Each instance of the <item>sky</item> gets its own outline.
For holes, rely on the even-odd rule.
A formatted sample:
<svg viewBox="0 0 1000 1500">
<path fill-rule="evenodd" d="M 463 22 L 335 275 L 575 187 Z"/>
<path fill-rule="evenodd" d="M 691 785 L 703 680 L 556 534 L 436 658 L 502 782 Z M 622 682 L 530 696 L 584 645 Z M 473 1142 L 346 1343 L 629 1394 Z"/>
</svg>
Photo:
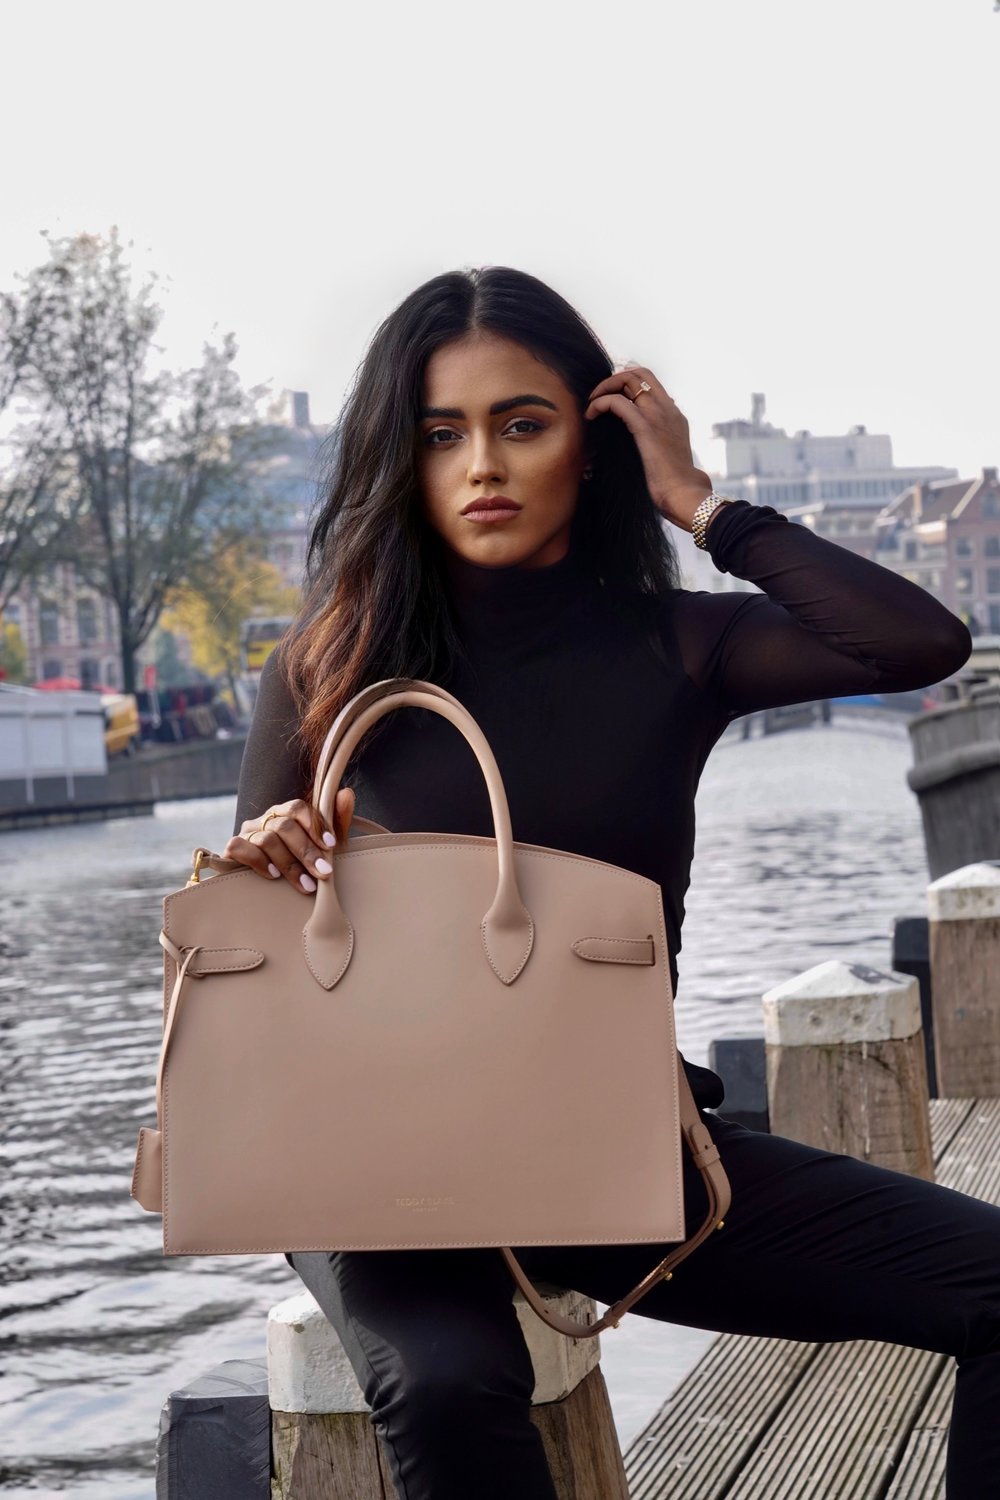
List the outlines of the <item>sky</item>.
<svg viewBox="0 0 1000 1500">
<path fill-rule="evenodd" d="M 765 393 L 767 418 L 789 432 L 841 433 L 857 423 L 892 436 L 897 465 L 942 464 L 969 476 L 1000 460 L 997 72 L 1000 18 L 992 0 L 647 0 L 454 6 L 219 3 L 45 0 L 4 7 L 5 73 L 0 120 L 6 145 L 0 202 L 0 288 L 49 256 L 44 238 L 117 228 L 138 276 L 157 273 L 163 366 L 198 364 L 203 341 L 234 332 L 243 381 L 309 391 L 313 421 L 333 422 L 377 324 L 417 285 L 442 271 L 487 263 L 515 266 L 549 282 L 587 318 L 616 362 L 650 366 L 688 418 L 696 458 L 707 454 L 712 422 L 749 415 L 751 391 Z"/>
</svg>

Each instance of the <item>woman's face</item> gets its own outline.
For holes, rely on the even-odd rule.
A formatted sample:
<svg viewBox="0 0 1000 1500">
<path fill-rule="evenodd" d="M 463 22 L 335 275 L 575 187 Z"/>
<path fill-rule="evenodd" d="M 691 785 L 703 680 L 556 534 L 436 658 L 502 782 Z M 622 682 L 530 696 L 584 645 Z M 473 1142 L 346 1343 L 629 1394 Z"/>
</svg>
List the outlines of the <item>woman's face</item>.
<svg viewBox="0 0 1000 1500">
<path fill-rule="evenodd" d="M 566 554 L 583 470 L 588 462 L 587 431 L 572 392 L 559 377 L 520 344 L 492 333 L 476 332 L 448 342 L 435 351 L 426 365 L 417 438 L 417 465 L 423 518 L 439 533 L 445 544 L 464 558 L 483 565 L 539 567 L 556 562 Z M 521 507 L 497 520 L 478 520 L 462 512 L 471 502 L 502 495 Z"/>
</svg>

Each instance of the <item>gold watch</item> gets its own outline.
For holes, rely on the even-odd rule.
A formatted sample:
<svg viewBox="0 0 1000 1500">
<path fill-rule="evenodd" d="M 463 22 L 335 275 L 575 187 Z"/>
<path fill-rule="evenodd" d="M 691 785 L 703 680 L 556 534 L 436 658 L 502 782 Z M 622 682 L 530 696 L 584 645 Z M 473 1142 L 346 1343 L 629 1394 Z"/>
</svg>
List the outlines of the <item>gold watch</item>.
<svg viewBox="0 0 1000 1500">
<path fill-rule="evenodd" d="M 696 545 L 703 550 L 707 550 L 707 524 L 710 517 L 721 503 L 734 503 L 735 497 L 721 494 L 713 490 L 697 507 L 692 518 L 691 533 Z"/>
</svg>

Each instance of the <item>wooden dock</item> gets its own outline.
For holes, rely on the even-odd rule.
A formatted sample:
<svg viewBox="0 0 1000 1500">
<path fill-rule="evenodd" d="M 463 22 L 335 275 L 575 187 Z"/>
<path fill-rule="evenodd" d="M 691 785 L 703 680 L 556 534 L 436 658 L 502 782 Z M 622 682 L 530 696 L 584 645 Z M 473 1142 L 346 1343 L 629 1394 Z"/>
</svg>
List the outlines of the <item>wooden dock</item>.
<svg viewBox="0 0 1000 1500">
<path fill-rule="evenodd" d="M 631 1500 L 823 1500 L 943 1500 L 945 1451 L 955 1369 L 952 1356 L 878 1342 L 809 1343 L 722 1333 L 623 1454 Z M 929 1100 L 936 1182 L 1000 1204 L 1000 1098 Z"/>
</svg>

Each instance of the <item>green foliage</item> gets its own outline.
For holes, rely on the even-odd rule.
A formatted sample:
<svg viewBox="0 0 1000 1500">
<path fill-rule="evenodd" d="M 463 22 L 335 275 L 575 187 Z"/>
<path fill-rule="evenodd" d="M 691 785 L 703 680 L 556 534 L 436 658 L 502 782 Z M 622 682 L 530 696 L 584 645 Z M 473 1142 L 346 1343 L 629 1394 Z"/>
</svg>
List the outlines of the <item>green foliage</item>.
<svg viewBox="0 0 1000 1500">
<path fill-rule="evenodd" d="M 301 590 L 285 586 L 277 568 L 263 557 L 263 545 L 258 538 L 225 538 L 200 564 L 190 582 L 172 593 L 162 619 L 166 627 L 184 632 L 191 642 L 193 663 L 212 677 L 225 676 L 232 682 L 240 673 L 240 630 L 245 619 L 253 613 L 294 614 L 301 602 Z"/>
</svg>

